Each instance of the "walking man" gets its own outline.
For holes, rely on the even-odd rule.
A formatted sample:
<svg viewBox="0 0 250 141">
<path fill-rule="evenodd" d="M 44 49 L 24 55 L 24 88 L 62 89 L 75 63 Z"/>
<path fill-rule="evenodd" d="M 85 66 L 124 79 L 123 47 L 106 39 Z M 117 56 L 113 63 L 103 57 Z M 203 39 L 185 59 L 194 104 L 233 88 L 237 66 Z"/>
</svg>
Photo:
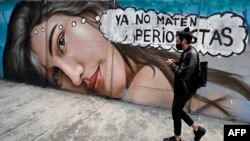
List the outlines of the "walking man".
<svg viewBox="0 0 250 141">
<path fill-rule="evenodd" d="M 196 141 L 200 141 L 201 137 L 205 134 L 206 130 L 193 121 L 190 117 L 183 109 L 187 101 L 196 93 L 198 86 L 198 81 L 199 65 L 198 54 L 195 48 L 190 45 L 192 38 L 192 36 L 190 32 L 189 33 L 189 28 L 185 28 L 184 31 L 177 31 L 176 38 L 176 48 L 179 50 L 183 50 L 179 61 L 177 62 L 173 59 L 168 59 L 166 62 L 170 65 L 175 76 L 174 87 L 174 98 L 172 106 L 172 115 L 174 123 L 174 136 L 168 138 L 164 138 L 164 140 L 162 141 L 181 141 L 181 119 L 183 119 L 187 124 L 193 128 L 194 134 L 194 140 Z"/>
</svg>

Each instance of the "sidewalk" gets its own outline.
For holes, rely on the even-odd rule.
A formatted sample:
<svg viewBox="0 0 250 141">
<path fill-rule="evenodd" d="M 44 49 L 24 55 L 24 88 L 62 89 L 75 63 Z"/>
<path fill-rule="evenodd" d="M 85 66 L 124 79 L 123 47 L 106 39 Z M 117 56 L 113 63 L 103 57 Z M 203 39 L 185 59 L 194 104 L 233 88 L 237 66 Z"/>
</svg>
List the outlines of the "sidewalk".
<svg viewBox="0 0 250 141">
<path fill-rule="evenodd" d="M 46 141 L 50 140 L 55 141 L 136 141 L 162 141 L 163 137 L 173 136 L 173 123 L 171 113 L 171 111 L 127 103 L 110 99 L 101 98 L 96 96 L 86 95 L 82 95 L 53 89 L 37 87 L 19 83 L 13 83 L 2 80 L 0 80 L 0 141 L 28 141 L 33 140 Z M 201 116 L 191 116 L 199 123 L 207 129 L 207 133 L 201 141 L 223 141 L 223 124 L 238 124 L 234 122 L 215 119 Z M 193 131 L 183 122 L 182 134 L 182 138 L 186 141 L 193 141 Z"/>
</svg>

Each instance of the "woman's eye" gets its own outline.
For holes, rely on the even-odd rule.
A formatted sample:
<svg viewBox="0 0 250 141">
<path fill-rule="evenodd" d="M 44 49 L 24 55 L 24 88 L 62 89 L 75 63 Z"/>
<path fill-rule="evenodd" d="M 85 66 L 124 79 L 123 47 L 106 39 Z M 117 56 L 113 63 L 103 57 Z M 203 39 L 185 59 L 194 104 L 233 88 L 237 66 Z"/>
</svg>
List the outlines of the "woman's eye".
<svg viewBox="0 0 250 141">
<path fill-rule="evenodd" d="M 63 34 L 59 37 L 58 42 L 58 48 L 63 55 L 65 51 L 65 41 L 64 34 Z"/>
<path fill-rule="evenodd" d="M 58 82 L 61 71 L 58 67 L 55 67 L 53 71 L 53 73 L 52 77 L 55 83 L 58 84 Z"/>
</svg>

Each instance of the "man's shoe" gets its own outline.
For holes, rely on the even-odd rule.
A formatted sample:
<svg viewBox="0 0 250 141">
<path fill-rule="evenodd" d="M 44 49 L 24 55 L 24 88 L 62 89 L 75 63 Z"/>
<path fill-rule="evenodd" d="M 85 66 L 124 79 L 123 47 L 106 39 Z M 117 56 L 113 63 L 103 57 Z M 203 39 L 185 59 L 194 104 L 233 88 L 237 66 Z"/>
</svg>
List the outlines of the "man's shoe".
<svg viewBox="0 0 250 141">
<path fill-rule="evenodd" d="M 176 140 L 175 136 L 171 136 L 173 137 L 165 138 L 164 137 L 163 141 L 176 141 Z M 182 141 L 181 138 L 180 141 Z"/>
<path fill-rule="evenodd" d="M 200 139 L 203 138 L 201 137 L 205 135 L 206 131 L 206 129 L 201 127 L 202 126 L 198 126 L 198 130 L 196 131 L 194 131 L 195 136 L 194 139 L 196 141 L 200 141 Z"/>
</svg>

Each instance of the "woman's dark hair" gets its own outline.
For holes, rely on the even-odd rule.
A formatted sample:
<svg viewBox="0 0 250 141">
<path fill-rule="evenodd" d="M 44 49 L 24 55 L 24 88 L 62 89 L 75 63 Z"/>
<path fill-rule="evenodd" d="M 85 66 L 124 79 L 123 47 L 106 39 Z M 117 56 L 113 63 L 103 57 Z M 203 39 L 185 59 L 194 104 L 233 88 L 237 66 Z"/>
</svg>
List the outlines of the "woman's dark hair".
<svg viewBox="0 0 250 141">
<path fill-rule="evenodd" d="M 40 85 L 47 85 L 47 81 L 46 70 L 44 70 L 39 60 L 32 51 L 30 38 L 32 29 L 37 25 L 45 21 L 53 15 L 59 13 L 74 16 L 81 16 L 89 12 L 100 16 L 106 11 L 104 10 L 115 8 L 119 6 L 112 0 L 107 1 L 92 1 L 88 2 L 80 1 L 49 2 L 45 1 L 35 2 L 19 2 L 16 6 L 11 16 L 8 28 L 8 33 L 4 53 L 3 64 L 4 62 L 4 77 L 7 79 L 22 82 Z M 128 58 L 131 58 L 137 65 L 147 65 L 151 66 L 155 66 L 159 68 L 170 82 L 172 85 L 174 80 L 174 76 L 170 68 L 166 63 L 165 60 L 169 58 L 179 59 L 179 55 L 176 53 L 169 52 L 165 50 L 160 51 L 157 49 L 151 48 L 131 47 L 131 45 L 125 45 L 117 43 L 111 43 L 115 46 L 122 56 L 124 60 L 133 72 L 136 73 L 132 68 Z M 239 76 L 234 74 L 221 71 L 214 69 L 208 69 L 208 79 L 209 81 L 231 89 L 243 95 L 246 99 L 250 100 L 250 89 L 247 84 L 240 80 Z M 204 109 L 211 105 L 228 115 L 232 114 L 218 104 L 218 102 L 226 99 L 226 97 L 211 101 L 205 97 L 196 94 L 196 98 L 201 100 L 208 104 L 200 108 L 200 110 Z M 226 79 L 228 80 L 226 86 L 224 80 Z"/>
</svg>

